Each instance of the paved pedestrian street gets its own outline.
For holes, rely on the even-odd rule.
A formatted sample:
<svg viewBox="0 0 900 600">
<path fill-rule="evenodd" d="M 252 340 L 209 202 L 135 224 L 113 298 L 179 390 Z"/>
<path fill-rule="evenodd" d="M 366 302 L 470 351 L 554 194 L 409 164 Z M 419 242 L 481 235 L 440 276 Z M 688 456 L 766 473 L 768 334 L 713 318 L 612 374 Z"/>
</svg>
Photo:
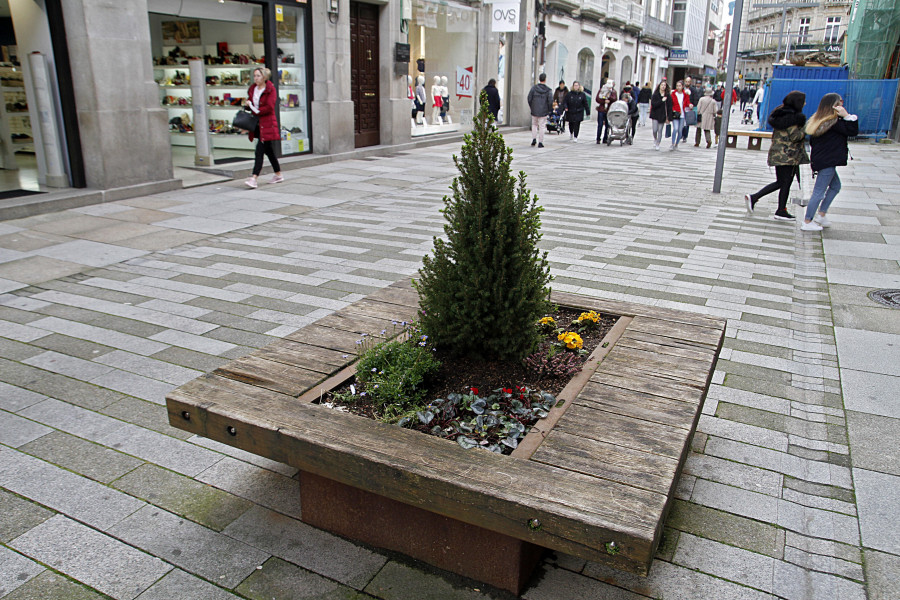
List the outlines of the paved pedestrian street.
<svg viewBox="0 0 900 600">
<path fill-rule="evenodd" d="M 392 600 L 510 598 L 478 584 L 303 525 L 295 469 L 169 427 L 164 402 L 167 391 L 412 274 L 442 228 L 441 201 L 455 172 L 456 143 L 285 171 L 286 182 L 250 190 L 234 181 L 0 223 L 0 599 L 205 599 L 374 598 Z M 854 143 L 852 165 L 838 170 L 845 184 L 831 211 L 832 229 L 804 234 L 797 224 L 773 221 L 774 195 L 761 200 L 752 216 L 746 214 L 742 196 L 775 179 L 761 152 L 728 149 L 722 194 L 711 193 L 716 150 L 684 145 L 677 152 L 653 151 L 648 127 L 639 129 L 635 146 L 593 144 L 593 123 L 587 122 L 580 143 L 549 135 L 542 150 L 530 147 L 530 132 L 509 133 L 516 161 L 544 208 L 542 246 L 549 251 L 556 290 L 685 310 L 728 318 L 727 336 L 651 575 L 644 579 L 561 554 L 549 555 L 522 596 L 527 599 L 871 600 L 900 598 L 900 312 L 867 298 L 869 290 L 900 287 L 900 154 L 896 145 Z"/>
</svg>

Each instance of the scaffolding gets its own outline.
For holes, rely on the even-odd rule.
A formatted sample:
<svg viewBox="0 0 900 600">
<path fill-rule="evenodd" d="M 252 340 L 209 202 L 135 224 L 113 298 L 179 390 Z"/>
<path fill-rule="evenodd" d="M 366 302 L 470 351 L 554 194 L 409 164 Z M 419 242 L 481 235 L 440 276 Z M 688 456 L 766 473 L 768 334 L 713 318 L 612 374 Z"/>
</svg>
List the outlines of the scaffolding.
<svg viewBox="0 0 900 600">
<path fill-rule="evenodd" d="M 893 53 L 900 37 L 900 0 L 857 0 L 853 7 L 847 34 L 846 55 L 852 77 L 859 79 L 882 79 L 890 76 L 888 70 L 891 65 Z"/>
</svg>

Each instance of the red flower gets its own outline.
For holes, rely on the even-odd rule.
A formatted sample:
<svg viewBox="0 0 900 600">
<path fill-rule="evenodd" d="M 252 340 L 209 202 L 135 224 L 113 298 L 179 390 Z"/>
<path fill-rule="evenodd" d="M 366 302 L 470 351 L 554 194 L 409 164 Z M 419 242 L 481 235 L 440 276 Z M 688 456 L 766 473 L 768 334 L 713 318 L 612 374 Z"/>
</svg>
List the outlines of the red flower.
<svg viewBox="0 0 900 600">
<path fill-rule="evenodd" d="M 471 387 L 470 389 L 473 394 L 478 395 L 479 393 L 479 392 L 478 388 L 474 387 Z"/>
<path fill-rule="evenodd" d="M 503 391 L 505 393 L 510 394 L 512 393 L 512 389 L 510 388 L 503 388 L 502 392 Z"/>
<path fill-rule="evenodd" d="M 516 386 L 516 389 L 521 392 L 524 392 L 525 390 L 525 388 L 521 386 Z"/>
</svg>

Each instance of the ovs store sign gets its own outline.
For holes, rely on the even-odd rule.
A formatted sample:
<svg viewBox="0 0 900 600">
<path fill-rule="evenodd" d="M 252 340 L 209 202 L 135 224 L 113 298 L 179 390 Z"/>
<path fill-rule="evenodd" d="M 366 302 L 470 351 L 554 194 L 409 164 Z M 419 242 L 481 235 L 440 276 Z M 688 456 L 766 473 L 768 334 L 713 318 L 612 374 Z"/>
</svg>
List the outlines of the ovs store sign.
<svg viewBox="0 0 900 600">
<path fill-rule="evenodd" d="M 492 32 L 519 32 L 519 21 L 521 13 L 520 2 L 495 2 L 488 5 L 491 12 L 492 28 Z"/>
</svg>

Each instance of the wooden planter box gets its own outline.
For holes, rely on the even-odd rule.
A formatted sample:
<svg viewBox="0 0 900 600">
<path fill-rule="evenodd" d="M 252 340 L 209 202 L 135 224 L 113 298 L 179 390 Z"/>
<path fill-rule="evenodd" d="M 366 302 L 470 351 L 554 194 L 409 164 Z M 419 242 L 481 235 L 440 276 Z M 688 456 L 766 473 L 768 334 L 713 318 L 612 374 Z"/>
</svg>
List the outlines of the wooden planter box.
<svg viewBox="0 0 900 600">
<path fill-rule="evenodd" d="M 300 470 L 301 511 L 304 522 L 372 545 L 399 551 L 434 565 L 519 594 L 545 549 L 552 549 L 642 575 L 648 574 L 724 337 L 725 321 L 684 312 L 557 293 L 552 298 L 557 304 L 622 316 L 608 337 L 617 339 L 591 356 L 600 365 L 558 395 L 564 403 L 536 427 L 511 457 L 460 447 L 456 443 L 313 404 L 312 400 L 350 370 L 360 334 L 390 329 L 391 321 L 414 320 L 418 298 L 407 281 L 384 289 L 285 338 L 176 389 L 166 397 L 171 425 L 295 467 Z"/>
</svg>

